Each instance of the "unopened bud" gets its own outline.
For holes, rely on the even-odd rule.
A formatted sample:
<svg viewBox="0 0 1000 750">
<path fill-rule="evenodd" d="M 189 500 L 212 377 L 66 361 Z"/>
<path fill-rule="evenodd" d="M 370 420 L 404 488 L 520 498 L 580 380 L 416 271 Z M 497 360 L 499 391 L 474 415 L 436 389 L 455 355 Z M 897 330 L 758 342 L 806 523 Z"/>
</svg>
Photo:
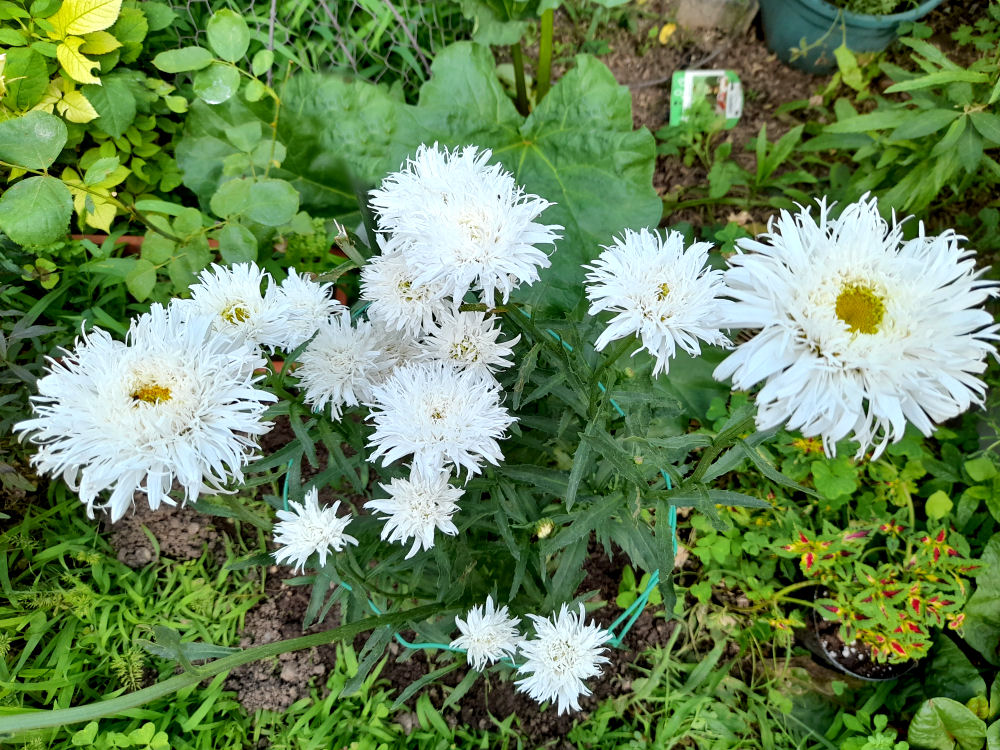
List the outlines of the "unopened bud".
<svg viewBox="0 0 1000 750">
<path fill-rule="evenodd" d="M 554 524 L 550 518 L 542 518 L 537 522 L 535 532 L 538 539 L 544 539 L 551 535 L 555 528 Z"/>
</svg>

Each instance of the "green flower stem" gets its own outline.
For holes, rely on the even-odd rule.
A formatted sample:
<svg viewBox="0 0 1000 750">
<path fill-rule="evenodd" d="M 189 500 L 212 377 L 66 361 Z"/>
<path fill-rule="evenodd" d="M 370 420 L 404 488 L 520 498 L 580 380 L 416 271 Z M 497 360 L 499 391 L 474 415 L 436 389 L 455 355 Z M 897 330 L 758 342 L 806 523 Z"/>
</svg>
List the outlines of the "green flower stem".
<svg viewBox="0 0 1000 750">
<path fill-rule="evenodd" d="M 602 374 L 606 371 L 620 358 L 625 354 L 636 347 L 636 342 L 634 337 L 630 335 L 620 339 L 612 345 L 595 370 L 592 379 L 595 384 L 600 381 Z"/>
<path fill-rule="evenodd" d="M 692 473 L 689 479 L 690 484 L 700 482 L 702 478 L 716 458 L 725 450 L 735 443 L 739 435 L 745 431 L 753 428 L 755 420 L 753 416 L 746 418 L 743 423 L 739 424 L 734 433 L 737 437 L 727 443 L 719 445 L 711 445 L 706 447 L 695 469 Z"/>
<path fill-rule="evenodd" d="M 541 101 L 547 93 L 550 86 L 553 43 L 554 10 L 550 8 L 544 11 L 541 17 L 541 30 L 536 89 L 536 102 Z"/>
<path fill-rule="evenodd" d="M 257 646 L 205 664 L 194 671 L 175 676 L 146 688 L 111 699 L 64 709 L 29 711 L 20 714 L 0 716 L 0 739 L 10 739 L 17 733 L 94 720 L 118 714 L 172 694 L 177 691 L 251 662 L 289 652 L 324 645 L 343 640 L 350 640 L 359 633 L 385 626 L 393 626 L 416 620 L 422 620 L 444 611 L 440 605 L 426 605 L 408 610 L 365 619 L 322 632 Z"/>
<path fill-rule="evenodd" d="M 511 52 L 514 71 L 515 75 L 516 103 L 517 109 L 521 115 L 527 116 L 530 112 L 527 96 L 522 48 L 520 42 L 511 46 Z"/>
</svg>

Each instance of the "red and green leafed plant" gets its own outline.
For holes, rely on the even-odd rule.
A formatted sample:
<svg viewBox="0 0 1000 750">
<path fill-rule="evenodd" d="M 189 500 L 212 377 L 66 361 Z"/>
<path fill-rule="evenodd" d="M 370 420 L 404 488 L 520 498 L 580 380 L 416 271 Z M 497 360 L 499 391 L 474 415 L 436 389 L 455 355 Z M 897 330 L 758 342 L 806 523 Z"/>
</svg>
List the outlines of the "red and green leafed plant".
<svg viewBox="0 0 1000 750">
<path fill-rule="evenodd" d="M 909 529 L 894 519 L 884 523 L 854 526 L 839 531 L 828 524 L 825 533 L 811 535 L 798 529 L 794 538 L 779 548 L 779 555 L 799 558 L 801 571 L 825 589 L 825 596 L 815 599 L 815 607 L 824 618 L 841 622 L 840 635 L 846 643 L 856 642 L 870 647 L 872 658 L 880 662 L 901 662 L 922 657 L 930 647 L 932 629 L 946 627 L 959 630 L 964 620 L 962 609 L 969 594 L 968 577 L 977 575 L 977 566 L 967 558 L 967 544 L 961 536 L 943 526 L 926 531 Z"/>
</svg>

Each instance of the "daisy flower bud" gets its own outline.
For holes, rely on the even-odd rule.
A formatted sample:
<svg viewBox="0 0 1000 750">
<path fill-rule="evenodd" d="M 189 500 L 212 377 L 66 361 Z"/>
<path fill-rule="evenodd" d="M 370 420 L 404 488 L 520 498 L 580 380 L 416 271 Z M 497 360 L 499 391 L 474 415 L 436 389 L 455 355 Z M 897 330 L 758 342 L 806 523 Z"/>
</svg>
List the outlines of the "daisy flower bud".
<svg viewBox="0 0 1000 750">
<path fill-rule="evenodd" d="M 320 508 L 318 501 L 318 490 L 312 487 L 305 495 L 304 504 L 290 501 L 291 511 L 277 510 L 279 521 L 274 527 L 274 543 L 280 547 L 274 553 L 274 558 L 278 564 L 291 564 L 294 572 L 303 572 L 310 556 L 315 553 L 319 555 L 320 568 L 325 566 L 329 551 L 340 552 L 349 544 L 358 545 L 358 539 L 343 532 L 353 518 L 349 515 L 338 518 L 337 512 L 341 503 L 337 501 L 330 507 Z"/>
<path fill-rule="evenodd" d="M 709 243 L 695 243 L 685 250 L 683 234 L 671 230 L 663 240 L 654 232 L 644 228 L 639 233 L 626 229 L 622 238 L 616 238 L 587 269 L 586 294 L 591 303 L 588 313 L 592 316 L 605 311 L 616 313 L 595 343 L 595 349 L 602 350 L 612 341 L 634 335 L 638 336 L 642 344 L 636 352 L 646 349 L 656 360 L 653 376 L 668 372 L 669 360 L 674 357 L 678 346 L 692 356 L 700 355 L 699 339 L 711 345 L 726 345 L 730 342 L 720 331 L 718 325 L 721 308 L 719 296 L 724 293 L 722 271 L 707 269 Z"/>
<path fill-rule="evenodd" d="M 449 152 L 435 146 L 422 145 L 400 171 L 392 174 L 371 195 L 371 205 L 377 214 L 379 231 L 388 235 L 388 248 L 404 254 L 411 268 L 418 271 L 417 284 L 442 283 L 456 308 L 470 288 L 479 290 L 483 301 L 492 305 L 497 292 L 506 303 L 512 290 L 521 284 L 538 281 L 538 269 L 551 265 L 546 254 L 535 245 L 556 243 L 562 226 L 538 224 L 535 220 L 551 203 L 535 195 L 525 193 L 500 165 L 487 165 L 493 153 L 470 146 Z"/>
<path fill-rule="evenodd" d="M 454 312 L 448 311 L 440 317 L 438 326 L 431 329 L 422 346 L 424 353 L 431 357 L 490 379 L 496 371 L 512 366 L 513 347 L 520 339 L 520 335 L 505 341 L 498 340 L 502 332 L 500 326 L 494 327 L 495 318 L 488 318 L 483 312 Z"/>
<path fill-rule="evenodd" d="M 255 345 L 273 348 L 284 339 L 288 318 L 286 299 L 280 295 L 269 274 L 252 263 L 240 263 L 227 268 L 213 263 L 210 268 L 202 271 L 197 282 L 190 287 L 191 299 L 177 302 L 187 313 L 210 319 L 213 330 L 240 343 L 248 342 Z"/>
<path fill-rule="evenodd" d="M 32 460 L 42 474 L 59 475 L 78 493 L 91 518 L 95 507 L 107 508 L 114 523 L 131 507 L 136 492 L 144 493 L 151 509 L 176 504 L 169 494 L 175 482 L 184 490 L 184 501 L 195 500 L 202 491 L 225 492 L 227 483 L 243 481 L 242 468 L 255 456 L 256 438 L 271 429 L 261 418 L 269 402 L 276 400 L 272 394 L 255 388 L 254 369 L 265 364 L 257 349 L 249 343 L 238 344 L 214 332 L 209 318 L 189 317 L 176 306 L 153 305 L 150 312 L 132 320 L 125 342 L 115 341 L 101 328 L 83 336 L 61 361 L 51 361 L 47 374 L 37 382 L 39 394 L 31 398 L 36 416 L 13 427 L 40 448 Z M 98 495 L 110 489 L 108 502 L 95 506 Z"/>
<path fill-rule="evenodd" d="M 726 309 L 726 324 L 760 331 L 716 368 L 716 379 L 732 378 L 734 387 L 746 390 L 763 381 L 756 398 L 760 430 L 783 424 L 808 436 L 821 436 L 826 453 L 834 456 L 836 442 L 848 437 L 859 442 L 858 458 L 874 447 L 873 459 L 890 443 L 902 439 L 908 421 L 928 436 L 938 424 L 982 402 L 986 387 L 977 376 L 984 371 L 986 354 L 995 354 L 999 327 L 981 304 L 998 293 L 998 283 L 981 279 L 983 270 L 976 271 L 973 251 L 959 248 L 960 237 L 950 230 L 938 236 L 926 237 L 921 224 L 916 238 L 905 242 L 900 223 L 882 220 L 875 200 L 862 199 L 831 220 L 825 200 L 819 202 L 818 223 L 805 208 L 795 215 L 783 211 L 760 241 L 740 240 L 725 277 L 732 301 Z"/>
<path fill-rule="evenodd" d="M 370 397 L 372 383 L 390 363 L 390 359 L 382 350 L 376 333 L 369 323 L 362 321 L 353 326 L 346 309 L 321 325 L 317 334 L 299 357 L 299 367 L 293 372 L 306 392 L 305 400 L 317 413 L 330 404 L 332 419 L 340 419 L 343 406 L 356 406 Z"/>
<path fill-rule="evenodd" d="M 311 337 L 336 314 L 347 312 L 347 307 L 332 297 L 333 283 L 320 284 L 290 268 L 288 275 L 277 289 L 277 305 L 286 312 L 280 340 L 264 341 L 265 345 L 273 345 L 291 352 Z"/>
<path fill-rule="evenodd" d="M 475 670 L 482 671 L 489 663 L 493 663 L 504 657 L 512 658 L 523 638 L 517 628 L 520 619 L 509 617 L 508 607 L 504 606 L 497 610 L 491 596 L 487 596 L 485 606 L 474 606 L 468 613 L 465 620 L 456 617 L 455 622 L 462 635 L 451 642 L 450 647 L 465 650 L 467 659 Z"/>
<path fill-rule="evenodd" d="M 471 475 L 480 473 L 482 460 L 497 465 L 503 457 L 498 442 L 514 419 L 500 403 L 501 395 L 499 386 L 471 372 L 460 371 L 442 362 L 425 362 L 401 366 L 384 382 L 372 386 L 369 419 L 376 427 L 367 445 L 374 449 L 368 460 L 374 461 L 381 457 L 384 466 L 412 453 L 414 469 L 424 476 L 434 476 L 448 464 Z"/>
<path fill-rule="evenodd" d="M 599 665 L 610 660 L 602 654 L 606 649 L 604 645 L 611 637 L 610 633 L 594 624 L 585 624 L 585 608 L 580 604 L 579 614 L 571 612 L 564 603 L 559 613 L 550 619 L 534 615 L 527 615 L 535 624 L 535 638 L 521 642 L 519 648 L 526 661 L 517 671 L 530 675 L 516 682 L 517 689 L 540 703 L 556 699 L 560 715 L 569 709 L 580 710 L 579 697 L 591 693 L 583 681 L 602 673 Z"/>
<path fill-rule="evenodd" d="M 457 502 L 463 493 L 461 489 L 449 485 L 450 473 L 441 471 L 427 478 L 416 471 L 412 473 L 410 479 L 393 478 L 388 485 L 379 484 L 381 488 L 389 494 L 389 498 L 373 500 L 365 503 L 364 507 L 382 515 L 380 520 L 386 521 L 380 536 L 384 541 L 406 543 L 411 537 L 415 541 L 406 556 L 407 560 L 421 549 L 433 548 L 435 529 L 452 536 L 459 532 L 451 518 L 459 508 Z"/>
</svg>

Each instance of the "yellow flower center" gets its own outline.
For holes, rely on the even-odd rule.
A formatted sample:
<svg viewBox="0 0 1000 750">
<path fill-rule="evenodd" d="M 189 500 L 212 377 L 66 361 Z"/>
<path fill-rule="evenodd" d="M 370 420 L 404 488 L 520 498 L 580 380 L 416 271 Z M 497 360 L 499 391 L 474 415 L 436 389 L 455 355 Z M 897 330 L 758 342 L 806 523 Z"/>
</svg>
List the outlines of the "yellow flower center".
<svg viewBox="0 0 1000 750">
<path fill-rule="evenodd" d="M 877 332 L 885 314 L 884 299 L 869 286 L 856 283 L 844 285 L 836 301 L 835 310 L 838 318 L 844 322 L 852 333 L 872 334 Z"/>
<path fill-rule="evenodd" d="M 229 323 L 233 325 L 244 322 L 250 317 L 250 310 L 242 303 L 236 302 L 231 304 L 221 312 L 221 317 Z"/>
<path fill-rule="evenodd" d="M 479 353 L 473 342 L 467 337 L 460 341 L 452 343 L 449 349 L 449 355 L 453 360 L 478 362 L 479 358 Z"/>
<path fill-rule="evenodd" d="M 661 283 L 658 288 L 656 296 L 658 301 L 664 301 L 669 293 L 669 286 L 665 283 Z"/>
<path fill-rule="evenodd" d="M 137 402 L 139 401 L 152 404 L 156 404 L 170 400 L 171 396 L 171 391 L 169 387 L 152 384 L 141 386 L 133 390 L 130 395 L 133 401 Z"/>
</svg>

